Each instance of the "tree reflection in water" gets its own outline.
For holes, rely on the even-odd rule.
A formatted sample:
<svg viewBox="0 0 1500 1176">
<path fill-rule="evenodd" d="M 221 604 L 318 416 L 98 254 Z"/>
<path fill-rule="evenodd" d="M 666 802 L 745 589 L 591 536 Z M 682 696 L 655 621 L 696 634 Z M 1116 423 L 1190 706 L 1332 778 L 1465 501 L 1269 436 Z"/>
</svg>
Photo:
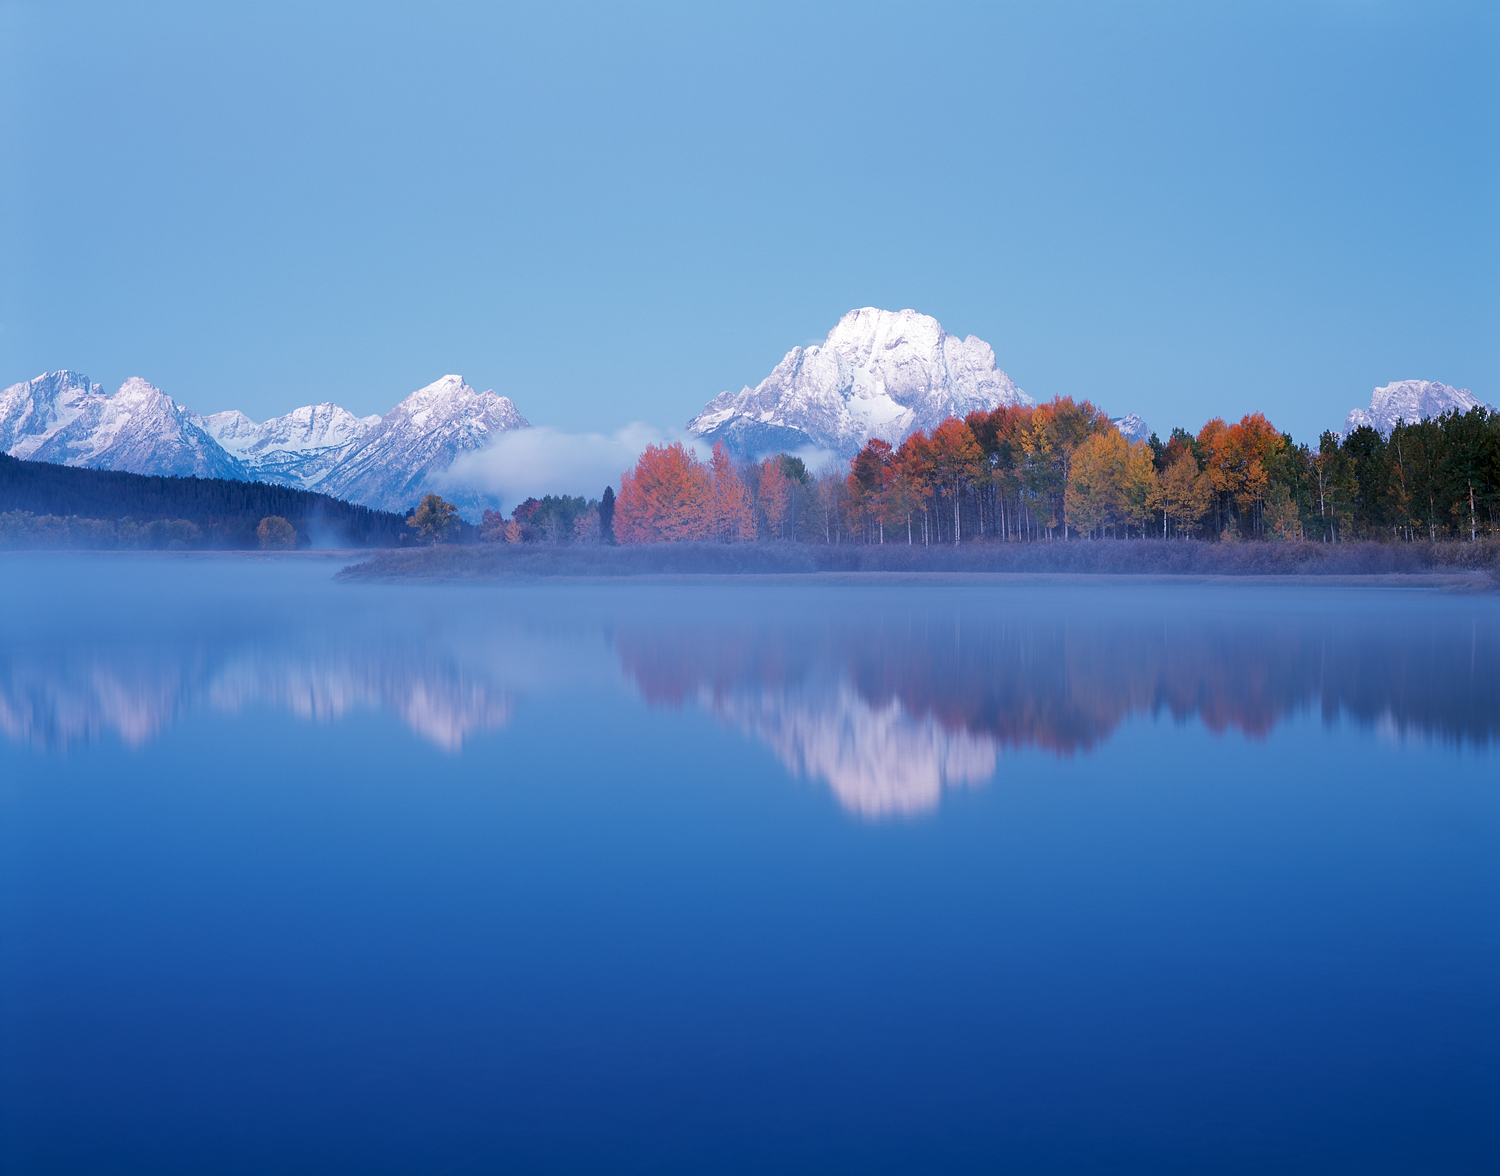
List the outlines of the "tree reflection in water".
<svg viewBox="0 0 1500 1176">
<path fill-rule="evenodd" d="M 135 565 L 113 565 L 125 607 L 95 615 L 79 604 L 76 575 L 22 585 L 0 629 L 0 736 L 55 750 L 110 734 L 138 747 L 195 709 L 234 714 L 259 705 L 326 722 L 363 708 L 387 713 L 447 752 L 511 722 L 517 697 L 552 693 L 570 707 L 580 692 L 625 688 L 653 705 L 698 706 L 766 744 L 793 774 L 827 784 L 847 809 L 871 817 L 929 811 L 946 788 L 985 783 L 1007 750 L 1032 748 L 1070 756 L 1095 750 L 1130 718 L 1156 715 L 1261 739 L 1292 714 L 1316 709 L 1325 722 L 1354 721 L 1383 737 L 1436 739 L 1486 749 L 1500 724 L 1500 610 L 1494 597 L 1459 598 L 1384 589 L 1079 581 L 879 586 L 670 582 L 557 586 L 542 582 L 474 592 L 422 586 L 355 593 L 321 579 L 286 588 L 287 571 L 192 563 L 163 593 L 147 566 L 136 581 L 120 574 Z"/>
<path fill-rule="evenodd" d="M 1063 603 L 1051 609 L 1033 602 L 1028 609 L 908 609 L 862 620 L 853 614 L 812 624 L 765 619 L 622 626 L 615 633 L 622 665 L 649 702 L 677 706 L 693 702 L 767 744 L 791 772 L 827 783 L 846 809 L 868 816 L 920 812 L 937 804 L 943 788 L 986 782 L 1006 749 L 1038 748 L 1069 756 L 1094 749 L 1131 717 L 1167 715 L 1178 722 L 1199 721 L 1211 731 L 1263 738 L 1290 715 L 1316 707 L 1328 724 L 1345 718 L 1384 734 L 1415 735 L 1487 748 L 1500 724 L 1500 644 L 1492 613 L 1439 608 L 1428 614 L 1357 609 L 1340 614 L 1326 608 L 1282 614 L 1211 608 L 1085 615 Z"/>
</svg>

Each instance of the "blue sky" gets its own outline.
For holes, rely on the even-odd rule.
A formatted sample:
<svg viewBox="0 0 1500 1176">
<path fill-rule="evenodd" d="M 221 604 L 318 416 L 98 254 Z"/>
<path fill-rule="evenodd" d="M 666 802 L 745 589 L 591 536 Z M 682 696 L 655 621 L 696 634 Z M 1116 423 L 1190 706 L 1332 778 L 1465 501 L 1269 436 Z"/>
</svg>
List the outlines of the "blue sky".
<svg viewBox="0 0 1500 1176">
<path fill-rule="evenodd" d="M 1306 440 L 1391 379 L 1436 378 L 1500 403 L 1500 5 L 1428 3 L 618 6 L 441 4 L 82 4 L 1 2 L 0 385 L 66 365 L 112 387 L 138 373 L 200 412 L 238 406 L 258 419 L 316 400 L 374 413 L 448 371 L 511 396 L 528 419 L 564 430 L 612 430 L 633 420 L 678 427 L 715 393 L 759 381 L 790 346 L 820 338 L 853 306 L 913 307 L 993 344 L 1000 364 L 1034 397 L 1086 396 L 1113 412 L 1139 411 L 1159 430 L 1258 409 Z"/>
</svg>

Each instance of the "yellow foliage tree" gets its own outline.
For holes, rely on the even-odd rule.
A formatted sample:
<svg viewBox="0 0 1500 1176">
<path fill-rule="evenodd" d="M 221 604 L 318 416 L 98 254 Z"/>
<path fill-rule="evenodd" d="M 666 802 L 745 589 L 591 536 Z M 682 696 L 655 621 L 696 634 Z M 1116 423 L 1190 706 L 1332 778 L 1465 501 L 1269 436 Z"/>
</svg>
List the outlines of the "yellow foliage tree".
<svg viewBox="0 0 1500 1176">
<path fill-rule="evenodd" d="M 261 548 L 269 550 L 293 550 L 296 546 L 297 536 L 295 528 L 284 518 L 277 516 L 267 516 L 261 520 L 257 528 L 257 537 Z"/>
<path fill-rule="evenodd" d="M 1190 535 L 1195 531 L 1200 521 L 1213 505 L 1216 488 L 1208 471 L 1200 472 L 1191 453 L 1184 452 L 1172 463 L 1161 477 L 1148 502 L 1152 510 L 1161 509 L 1164 513 L 1163 526 L 1164 534 L 1174 523 L 1179 535 Z"/>
<path fill-rule="evenodd" d="M 1126 521 L 1144 529 L 1154 511 L 1151 501 L 1159 481 L 1150 446 L 1145 442 L 1138 441 L 1130 445 L 1123 474 L 1122 489 L 1123 511 Z"/>
<path fill-rule="evenodd" d="M 1088 536 L 1114 525 L 1123 518 L 1125 512 L 1124 485 L 1126 468 L 1130 457 L 1129 445 L 1117 430 L 1087 435 L 1074 450 L 1064 496 L 1064 516 L 1069 526 Z"/>
<path fill-rule="evenodd" d="M 435 544 L 439 542 L 458 524 L 458 511 L 455 505 L 446 501 L 437 493 L 429 493 L 423 497 L 412 515 L 406 520 L 407 524 L 417 530 L 419 537 Z"/>
</svg>

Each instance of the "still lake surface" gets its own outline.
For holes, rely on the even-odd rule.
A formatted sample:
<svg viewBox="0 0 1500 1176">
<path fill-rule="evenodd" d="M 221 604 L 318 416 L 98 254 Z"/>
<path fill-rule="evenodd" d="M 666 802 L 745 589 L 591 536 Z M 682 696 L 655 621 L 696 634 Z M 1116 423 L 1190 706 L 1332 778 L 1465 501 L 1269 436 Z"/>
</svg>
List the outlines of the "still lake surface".
<svg viewBox="0 0 1500 1176">
<path fill-rule="evenodd" d="M 336 584 L 320 558 L 27 556 L 0 560 L 0 1170 L 19 1172 L 1057 1172 L 1496 1172 L 1500 1129 L 1500 598 L 1381 588 L 1035 580 L 909 584 L 623 582 L 408 586 Z"/>
</svg>

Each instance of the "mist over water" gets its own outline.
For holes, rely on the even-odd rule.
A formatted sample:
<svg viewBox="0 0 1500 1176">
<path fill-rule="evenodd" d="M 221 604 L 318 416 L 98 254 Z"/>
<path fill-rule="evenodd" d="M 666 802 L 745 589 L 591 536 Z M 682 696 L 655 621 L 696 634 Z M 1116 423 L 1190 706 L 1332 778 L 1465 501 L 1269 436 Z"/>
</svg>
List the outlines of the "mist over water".
<svg viewBox="0 0 1500 1176">
<path fill-rule="evenodd" d="M 3 1159 L 18 1170 L 323 1170 L 331 1162 L 377 1170 L 994 1170 L 1466 1170 L 1500 1146 L 1500 867 L 1495 745 L 1500 726 L 1500 599 L 1409 590 L 1003 578 L 927 585 L 649 581 L 422 586 L 333 584 L 334 560 L 295 558 L 11 556 L 0 573 L 0 834 Z"/>
</svg>

